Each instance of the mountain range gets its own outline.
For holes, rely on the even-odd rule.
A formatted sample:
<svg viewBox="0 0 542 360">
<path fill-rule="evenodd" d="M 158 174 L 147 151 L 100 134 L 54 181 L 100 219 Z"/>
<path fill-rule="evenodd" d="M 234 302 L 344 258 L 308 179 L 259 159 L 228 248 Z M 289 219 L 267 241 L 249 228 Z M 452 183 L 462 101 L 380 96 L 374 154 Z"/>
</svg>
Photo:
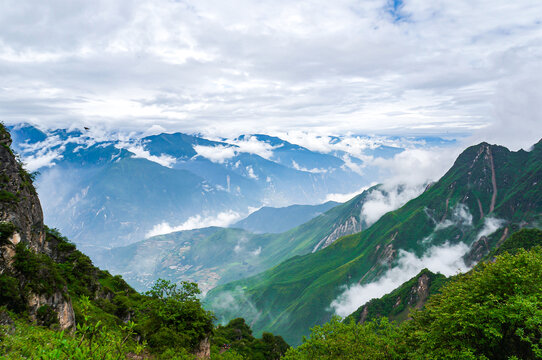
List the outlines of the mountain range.
<svg viewBox="0 0 542 360">
<path fill-rule="evenodd" d="M 431 137 L 417 138 L 355 138 L 367 144 L 357 157 L 345 151 L 349 144 L 341 137 L 329 137 L 329 150 L 325 153 L 313 151 L 273 136 L 259 134 L 209 140 L 199 135 L 189 135 L 180 133 L 151 135 L 107 133 L 92 129 L 70 129 L 42 130 L 27 123 L 9 127 L 13 140 L 13 147 L 30 171 L 38 171 L 36 181 L 47 223 L 61 231 L 92 256 L 100 249 L 122 246 L 159 234 L 209 226 L 226 226 L 239 220 L 260 207 L 282 207 L 297 204 L 321 204 L 329 200 L 329 195 L 352 193 L 373 183 L 382 175 L 382 170 L 366 159 L 389 158 L 402 152 L 407 147 L 452 145 L 454 141 Z M 290 222 L 276 228 L 247 228 L 256 232 L 281 232 L 289 229 Z M 303 222 L 308 220 L 312 214 L 304 214 Z"/>
<path fill-rule="evenodd" d="M 439 271 L 447 263 L 450 274 L 473 265 L 498 244 L 503 242 L 514 230 L 524 227 L 540 227 L 542 218 L 542 141 L 528 151 L 513 152 L 501 146 L 484 143 L 468 148 L 459 156 L 450 170 L 437 182 L 429 186 L 423 193 L 400 208 L 384 215 L 369 227 L 355 234 L 343 237 L 321 250 L 293 257 L 268 270 L 254 276 L 216 287 L 208 293 L 205 303 L 224 319 L 244 315 L 257 332 L 270 331 L 280 333 L 290 344 L 298 344 L 311 326 L 327 322 L 335 312 L 346 316 L 372 297 L 379 297 L 409 279 L 429 264 Z"/>
</svg>

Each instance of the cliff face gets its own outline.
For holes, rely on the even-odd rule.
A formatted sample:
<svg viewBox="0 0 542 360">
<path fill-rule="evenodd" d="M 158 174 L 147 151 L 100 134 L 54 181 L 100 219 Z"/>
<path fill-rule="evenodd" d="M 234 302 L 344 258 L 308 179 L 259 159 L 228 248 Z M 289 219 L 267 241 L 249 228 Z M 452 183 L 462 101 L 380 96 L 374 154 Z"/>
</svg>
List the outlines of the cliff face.
<svg viewBox="0 0 542 360">
<path fill-rule="evenodd" d="M 11 142 L 11 137 L 4 127 L 0 124 L 0 273 L 19 280 L 20 287 L 19 292 L 27 305 L 30 318 L 37 319 L 38 310 L 51 309 L 55 313 L 61 328 L 66 329 L 73 327 L 75 322 L 73 307 L 65 290 L 55 289 L 54 291 L 38 292 L 24 285 L 36 280 L 30 279 L 15 263 L 19 249 L 27 249 L 35 254 L 44 254 L 51 255 L 51 249 L 47 244 L 42 209 L 35 189 L 32 183 L 32 178 L 20 165 L 10 148 Z M 40 276 L 36 272 L 35 276 Z"/>
</svg>

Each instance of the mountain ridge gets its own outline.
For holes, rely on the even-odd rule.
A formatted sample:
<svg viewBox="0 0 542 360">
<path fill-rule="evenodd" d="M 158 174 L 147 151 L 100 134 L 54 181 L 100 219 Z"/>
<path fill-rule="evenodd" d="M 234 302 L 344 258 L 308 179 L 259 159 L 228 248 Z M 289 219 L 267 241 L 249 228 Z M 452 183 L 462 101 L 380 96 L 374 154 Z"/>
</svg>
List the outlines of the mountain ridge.
<svg viewBox="0 0 542 360">
<path fill-rule="evenodd" d="M 221 292 L 236 296 L 247 302 L 239 308 L 251 306 L 257 310 L 259 315 L 248 320 L 253 321 L 255 331 L 272 331 L 280 333 L 291 343 L 296 344 L 309 328 L 330 318 L 331 313 L 327 310 L 332 302 L 341 292 L 341 286 L 369 283 L 378 279 L 397 261 L 400 251 L 409 251 L 421 257 L 430 246 L 441 246 L 448 242 L 452 244 L 463 242 L 469 245 L 478 239 L 478 235 L 495 222 L 502 233 L 497 234 L 492 230 L 488 235 L 488 250 L 494 247 L 510 224 L 516 222 L 539 223 L 542 204 L 541 187 L 531 180 L 542 178 L 542 159 L 537 152 L 511 152 L 506 148 L 482 143 L 466 149 L 442 178 L 418 197 L 410 201 L 399 209 L 386 214 L 370 227 L 360 233 L 344 237 L 322 250 L 312 254 L 297 256 L 253 277 L 217 287 L 210 292 L 206 300 L 211 306 L 215 298 L 219 301 Z M 475 262 L 480 259 L 470 259 Z"/>
</svg>

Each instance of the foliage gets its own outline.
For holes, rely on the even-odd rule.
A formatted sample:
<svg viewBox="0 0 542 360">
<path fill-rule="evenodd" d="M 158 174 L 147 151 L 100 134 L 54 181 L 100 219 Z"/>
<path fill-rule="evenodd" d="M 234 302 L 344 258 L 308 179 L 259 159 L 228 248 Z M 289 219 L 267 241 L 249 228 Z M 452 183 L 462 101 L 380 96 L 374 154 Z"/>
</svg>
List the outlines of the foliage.
<svg viewBox="0 0 542 360">
<path fill-rule="evenodd" d="M 6 306 L 11 310 L 21 312 L 25 310 L 25 305 L 21 296 L 19 287 L 19 283 L 16 278 L 6 274 L 0 274 L 0 306 Z"/>
<path fill-rule="evenodd" d="M 521 250 L 515 255 L 505 253 L 497 257 L 496 261 L 481 264 L 467 274 L 455 277 L 442 288 L 440 293 L 431 297 L 424 309 L 411 312 L 412 319 L 396 326 L 385 318 L 360 324 L 353 322 L 342 322 L 335 318 L 322 326 L 314 327 L 309 338 L 300 346 L 287 352 L 285 359 L 477 359 L 542 359 L 542 247 L 536 247 L 529 251 Z"/>
<path fill-rule="evenodd" d="M 180 348 L 195 349 L 203 339 L 213 331 L 213 317 L 211 313 L 203 309 L 197 296 L 201 294 L 196 283 L 183 282 L 179 285 L 160 278 L 146 295 L 142 309 L 142 325 L 139 329 L 144 336 L 148 337 L 149 345 L 159 351 L 164 351 L 169 348 Z"/>
<path fill-rule="evenodd" d="M 329 360 L 347 360 L 362 359 L 367 360 L 390 359 L 402 359 L 405 352 L 405 344 L 403 334 L 399 328 L 385 318 L 368 322 L 363 324 L 358 324 L 354 322 L 342 322 L 340 318 L 334 316 L 331 321 L 321 326 L 315 326 L 311 331 L 310 339 L 304 339 L 304 343 L 296 349 L 291 348 L 283 359 L 288 360 L 310 360 L 314 359 Z"/>
<path fill-rule="evenodd" d="M 269 333 L 263 333 L 261 340 L 254 337 L 250 328 L 242 318 L 237 318 L 232 320 L 225 326 L 218 326 L 211 341 L 218 346 L 214 351 L 216 353 L 223 350 L 223 354 L 230 353 L 235 353 L 247 359 L 261 360 L 271 360 L 278 359 L 285 354 L 289 346 L 280 336 L 275 336 Z"/>
<path fill-rule="evenodd" d="M 542 246 L 542 230 L 535 228 L 523 229 L 516 232 L 509 237 L 496 249 L 495 254 L 496 255 L 506 252 L 513 254 L 518 252 L 520 248 L 523 249 L 528 250 L 536 246 Z"/>
<path fill-rule="evenodd" d="M 412 342 L 418 345 L 416 353 L 420 355 L 430 353 L 436 358 L 447 358 L 449 353 L 458 354 L 470 354 L 474 357 L 482 359 L 506 359 L 514 355 L 523 359 L 542 358 L 542 248 L 538 247 L 529 252 L 521 250 L 514 256 L 506 253 L 498 257 L 495 262 L 484 263 L 469 273 L 459 277 L 443 288 L 442 293 L 433 297 L 426 305 L 426 310 L 412 313 L 414 320 L 407 325 L 412 334 Z"/>
<path fill-rule="evenodd" d="M 32 325 L 20 319 L 16 322 L 15 333 L 8 336 L 0 336 L 0 353 L 4 354 L 2 359 L 19 359 L 23 358 L 48 360 L 57 359 L 84 360 L 89 359 L 112 360 L 125 359 L 128 353 L 139 354 L 142 350 L 142 346 L 137 344 L 133 339 L 134 333 L 134 323 L 128 323 L 115 329 L 111 329 L 91 317 L 86 311 L 90 305 L 89 298 L 83 298 L 84 320 L 78 325 L 74 335 L 63 331 L 60 332 Z"/>
<path fill-rule="evenodd" d="M 44 294 L 51 295 L 58 291 L 63 291 L 66 283 L 59 270 L 58 267 L 50 257 L 42 253 L 36 253 L 28 248 L 26 244 L 21 242 L 16 245 L 16 253 L 14 257 L 14 261 L 13 266 L 18 273 L 25 279 L 23 286 L 26 291 L 31 291 L 38 294 Z"/>
<path fill-rule="evenodd" d="M 449 280 L 444 275 L 433 273 L 427 269 L 423 269 L 418 275 L 403 284 L 398 288 L 380 298 L 376 298 L 371 300 L 346 318 L 344 322 L 354 321 L 359 322 L 364 313 L 365 321 L 369 321 L 384 316 L 391 320 L 400 322 L 406 319 L 410 309 L 420 301 L 423 303 L 423 299 L 419 299 L 420 294 L 416 293 L 418 282 L 421 276 L 427 276 L 428 295 L 432 295 L 439 292 L 440 288 Z"/>
<path fill-rule="evenodd" d="M 18 202 L 19 201 L 19 197 L 18 195 L 6 190 L 0 189 L 0 202 L 3 203 L 8 203 L 13 204 Z"/>
<path fill-rule="evenodd" d="M 13 223 L 9 222 L 0 222 L 0 246 L 1 246 L 8 243 L 9 238 L 12 236 L 16 229 L 16 227 Z"/>
</svg>

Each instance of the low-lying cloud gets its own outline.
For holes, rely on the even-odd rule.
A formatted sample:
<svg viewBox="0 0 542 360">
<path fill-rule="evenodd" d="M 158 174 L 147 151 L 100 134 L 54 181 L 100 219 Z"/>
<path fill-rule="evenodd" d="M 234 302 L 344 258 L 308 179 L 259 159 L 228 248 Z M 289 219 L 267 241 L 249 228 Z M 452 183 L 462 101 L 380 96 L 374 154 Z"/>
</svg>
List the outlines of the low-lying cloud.
<svg viewBox="0 0 542 360">
<path fill-rule="evenodd" d="M 224 145 L 211 146 L 195 145 L 194 149 L 197 153 L 199 155 L 206 158 L 215 163 L 221 164 L 237 155 L 237 152 L 235 148 L 231 146 L 222 146 Z"/>
<path fill-rule="evenodd" d="M 361 219 L 368 225 L 370 225 L 377 221 L 381 216 L 390 211 L 396 210 L 410 200 L 416 197 L 422 193 L 424 189 L 424 185 L 410 186 L 403 186 L 397 185 L 395 186 L 384 186 L 380 189 L 376 189 L 371 192 L 364 203 L 361 212 Z"/>
<path fill-rule="evenodd" d="M 186 221 L 181 224 L 176 226 L 171 226 L 168 222 L 163 222 L 154 226 L 150 231 L 146 233 L 146 237 L 148 238 L 153 236 L 162 235 L 174 232 L 209 227 L 211 226 L 226 227 L 238 220 L 242 217 L 242 215 L 231 210 L 229 210 L 216 214 L 218 215 L 205 217 L 199 214 L 188 218 Z"/>
<path fill-rule="evenodd" d="M 489 216 L 484 219 L 484 224 L 482 228 L 478 234 L 477 233 L 476 239 L 478 239 L 483 236 L 487 236 L 492 234 L 500 228 L 502 227 L 502 226 L 505 222 L 505 220 L 496 218 Z"/>
<path fill-rule="evenodd" d="M 171 156 L 166 154 L 162 154 L 159 156 L 153 155 L 141 145 L 132 145 L 126 148 L 129 152 L 133 153 L 135 158 L 142 158 L 159 164 L 166 167 L 170 168 L 176 163 L 176 159 Z"/>
<path fill-rule="evenodd" d="M 431 271 L 449 276 L 461 272 L 468 270 L 462 258 L 469 248 L 466 244 L 460 243 L 453 245 L 446 243 L 441 246 L 436 246 L 429 249 L 422 257 L 418 257 L 414 254 L 403 250 L 399 250 L 398 262 L 396 266 L 389 270 L 378 280 L 369 284 L 359 285 L 354 285 L 348 288 L 332 302 L 330 306 L 334 313 L 343 317 L 348 316 L 371 299 L 380 297 L 392 291 L 419 273 L 422 269 L 427 268 Z"/>
</svg>

